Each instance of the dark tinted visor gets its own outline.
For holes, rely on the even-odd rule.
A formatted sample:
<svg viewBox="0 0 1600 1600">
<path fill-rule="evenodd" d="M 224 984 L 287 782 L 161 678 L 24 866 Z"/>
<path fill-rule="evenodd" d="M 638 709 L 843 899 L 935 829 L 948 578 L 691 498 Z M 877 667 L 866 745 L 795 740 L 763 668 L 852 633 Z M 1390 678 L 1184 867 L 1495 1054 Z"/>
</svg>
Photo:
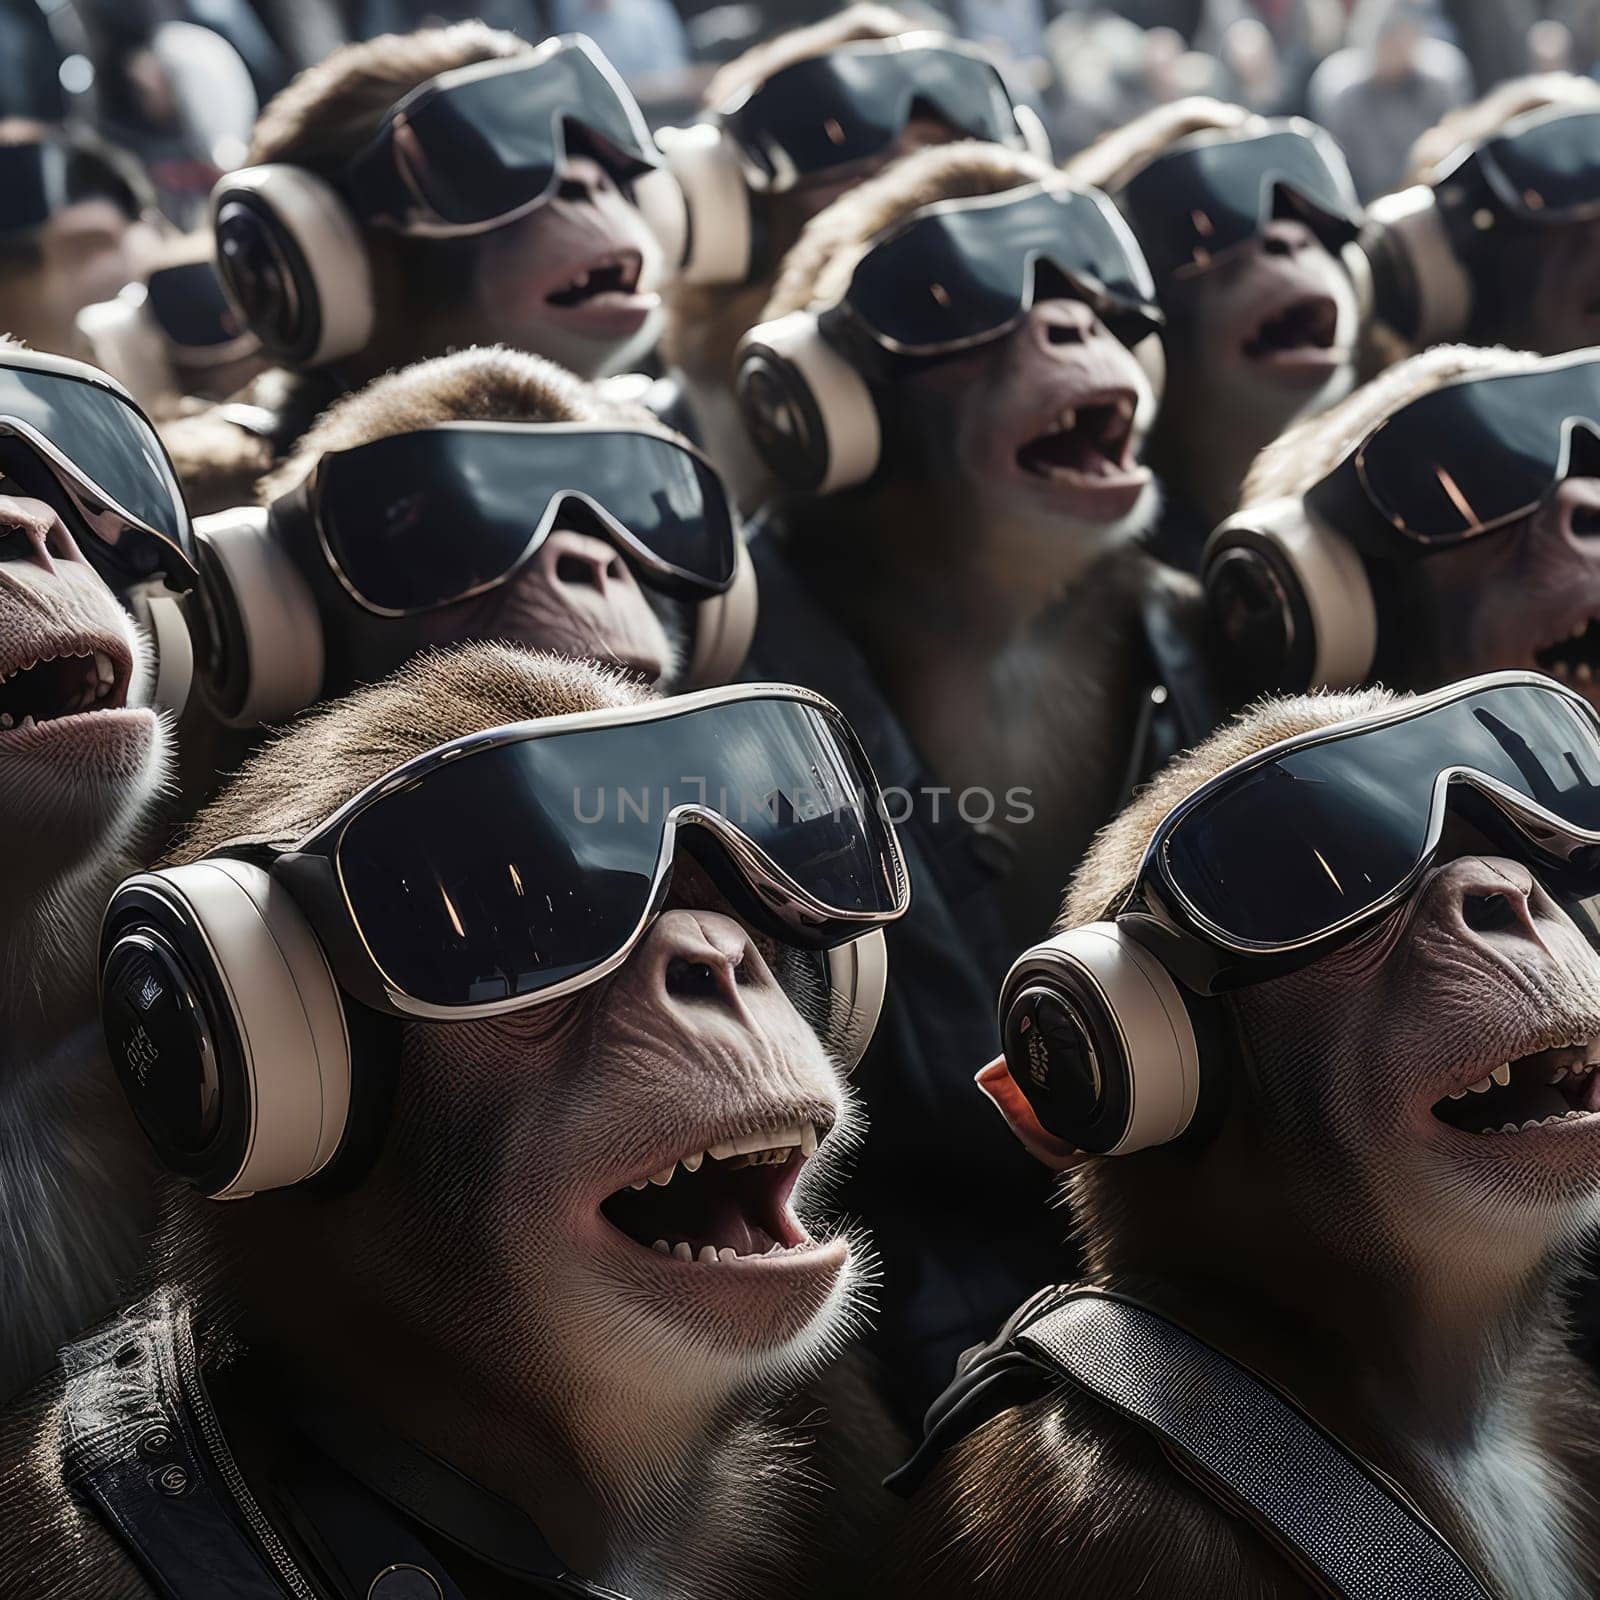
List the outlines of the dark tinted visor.
<svg viewBox="0 0 1600 1600">
<path fill-rule="evenodd" d="M 1586 359 L 1451 384 L 1413 401 L 1377 428 L 1346 467 L 1334 473 L 1307 496 L 1310 507 L 1336 527 L 1349 526 L 1346 496 L 1358 489 L 1385 520 L 1414 542 L 1448 544 L 1532 512 L 1555 488 L 1566 473 L 1574 423 L 1600 430 L 1600 360 Z"/>
<path fill-rule="evenodd" d="M 872 248 L 856 268 L 844 302 L 881 343 L 901 352 L 927 355 L 999 335 L 1024 315 L 1034 299 L 1038 264 L 1047 262 L 1111 317 L 1129 316 L 1129 343 L 1157 326 L 1153 285 L 1137 246 L 1110 204 L 1100 194 L 1032 187 L 1011 195 L 937 204 Z"/>
<path fill-rule="evenodd" d="M 1493 686 L 1405 719 L 1295 749 L 1244 769 L 1178 817 L 1154 843 L 1171 884 L 1200 916 L 1235 944 L 1281 948 L 1301 944 L 1373 909 L 1425 864 L 1433 833 L 1434 790 L 1440 775 L 1456 767 L 1483 774 L 1580 830 L 1600 833 L 1600 736 L 1594 713 L 1568 695 L 1530 683 Z"/>
<path fill-rule="evenodd" d="M 147 280 L 147 305 L 169 342 L 182 349 L 207 350 L 223 346 L 240 338 L 243 330 L 222 289 L 220 277 L 211 261 L 194 261 L 156 269 Z"/>
<path fill-rule="evenodd" d="M 338 841 L 335 863 L 356 927 L 390 986 L 417 1001 L 444 1007 L 482 1004 L 539 992 L 592 969 L 626 949 L 652 910 L 678 807 L 710 808 L 805 893 L 842 918 L 814 917 L 803 931 L 787 921 L 774 931 L 791 942 L 832 945 L 865 931 L 853 918 L 893 916 L 904 906 L 898 853 L 865 758 L 839 713 L 809 701 L 772 697 L 723 702 L 649 720 L 531 737 L 459 757 L 352 814 Z"/>
<path fill-rule="evenodd" d="M 139 206 L 125 179 L 96 153 L 52 140 L 0 146 L 0 232 L 20 232 L 37 228 L 68 205 L 97 196 L 112 200 L 130 219 L 138 215 Z"/>
<path fill-rule="evenodd" d="M 726 590 L 733 577 L 737 534 L 727 498 L 715 471 L 698 455 L 671 440 L 643 432 L 534 426 L 442 427 L 389 437 L 324 457 L 317 470 L 314 511 L 326 553 L 357 598 L 374 610 L 404 613 L 434 608 L 480 591 L 510 576 L 544 540 L 566 502 L 576 500 L 601 513 L 646 583 L 695 599 Z"/>
<path fill-rule="evenodd" d="M 786 187 L 798 179 L 879 155 L 898 137 L 915 114 L 932 115 L 966 137 L 993 142 L 1016 142 L 1018 129 L 1011 96 L 995 64 L 981 55 L 938 44 L 906 48 L 874 41 L 844 46 L 780 70 L 739 103 L 722 112 L 722 123 L 772 185 Z"/>
<path fill-rule="evenodd" d="M 1514 124 L 1509 130 L 1486 141 L 1473 156 L 1497 198 L 1513 214 L 1534 222 L 1557 222 L 1600 206 L 1600 112 L 1576 112 L 1552 117 L 1544 115 Z"/>
<path fill-rule="evenodd" d="M 1356 237 L 1359 205 L 1347 167 L 1334 142 L 1322 131 L 1306 124 L 1243 138 L 1221 138 L 1181 144 L 1150 162 L 1125 187 L 1118 199 L 1158 281 L 1182 269 L 1202 270 L 1218 255 L 1257 236 L 1279 210 L 1281 194 L 1287 193 L 1293 206 L 1331 249 Z"/>
<path fill-rule="evenodd" d="M 467 226 L 491 221 L 538 202 L 554 187 L 565 158 L 568 125 L 575 124 L 600 140 L 599 150 L 623 178 L 659 163 L 650 136 L 632 97 L 588 40 L 574 41 L 532 63 L 453 72 L 425 85 L 406 98 L 392 115 L 414 135 L 418 154 L 396 152 L 428 206 L 445 222 Z"/>
<path fill-rule="evenodd" d="M 11 434 L 18 445 L 3 452 L 3 469 L 30 493 L 59 506 L 64 490 L 71 503 L 67 520 L 92 536 L 84 554 L 105 562 L 121 578 L 137 581 L 163 571 L 174 586 L 187 588 L 194 580 L 194 549 L 188 513 L 166 452 L 150 423 L 135 406 L 107 388 L 74 376 L 0 362 L 0 435 Z"/>
</svg>

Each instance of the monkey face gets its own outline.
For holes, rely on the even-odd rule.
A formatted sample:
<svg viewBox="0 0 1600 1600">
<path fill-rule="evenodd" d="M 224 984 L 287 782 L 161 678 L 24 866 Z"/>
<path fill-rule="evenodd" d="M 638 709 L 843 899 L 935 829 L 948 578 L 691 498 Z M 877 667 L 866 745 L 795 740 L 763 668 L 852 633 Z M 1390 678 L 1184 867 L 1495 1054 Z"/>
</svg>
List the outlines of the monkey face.
<svg viewBox="0 0 1600 1600">
<path fill-rule="evenodd" d="M 474 1373 L 507 1374 L 529 1397 L 531 1410 L 580 1460 L 623 1460 L 633 1472 L 667 1465 L 675 1436 L 708 1428 L 722 1408 L 779 1375 L 788 1377 L 844 1331 L 852 1274 L 850 1245 L 842 1238 L 813 1239 L 803 1222 L 849 1110 L 836 1070 L 776 976 L 783 955 L 734 918 L 704 877 L 687 863 L 675 872 L 672 899 L 619 972 L 582 996 L 485 1022 L 406 1025 L 387 1141 L 374 1169 L 349 1196 L 273 1198 L 316 1210 L 294 1234 L 378 1314 L 390 1337 L 447 1363 L 452 1401 L 475 1392 Z"/>
<path fill-rule="evenodd" d="M 1392 569 L 1395 587 L 1382 606 L 1377 674 L 1398 686 L 1422 689 L 1504 666 L 1546 671 L 1600 705 L 1600 606 L 1600 475 L 1566 478 L 1539 511 L 1512 526 Z M 1585 436 L 1577 436 L 1574 448 L 1589 451 Z"/>
<path fill-rule="evenodd" d="M 1175 406 L 1204 406 L 1239 414 L 1243 426 L 1261 428 L 1271 437 L 1296 415 L 1316 413 L 1342 398 L 1353 385 L 1360 308 L 1348 273 L 1303 221 L 1278 217 L 1251 241 L 1225 253 L 1203 273 L 1172 278 L 1162 295 L 1170 319 L 1168 345 Z"/>
<path fill-rule="evenodd" d="M 1231 1129 L 1205 1161 L 1212 1177 L 1241 1206 L 1279 1207 L 1258 1184 L 1278 1185 L 1297 1226 L 1309 1226 L 1338 1254 L 1382 1252 L 1387 1266 L 1427 1277 L 1440 1260 L 1488 1261 L 1508 1245 L 1543 1253 L 1559 1230 L 1599 1218 L 1600 1075 L 1600 956 L 1569 915 L 1521 862 L 1503 857 L 1487 841 L 1454 821 L 1440 860 L 1408 903 L 1362 940 L 1295 974 L 1238 993 L 1232 1000 L 1247 1049 L 1244 1092 L 1235 1095 Z M 1219 1164 L 1231 1159 L 1258 1171 L 1238 1184 Z M 1260 1148 L 1266 1160 L 1244 1159 L 1238 1139 Z"/>
<path fill-rule="evenodd" d="M 1073 570 L 1085 553 L 1074 532 L 1093 534 L 1142 526 L 1153 499 L 1151 474 L 1138 460 L 1158 401 L 1142 366 L 1088 305 L 1075 298 L 1039 299 L 1015 331 L 959 357 L 914 363 L 897 381 L 893 444 L 929 482 L 957 480 L 953 488 L 981 507 L 985 526 L 1011 529 L 1026 546 L 1010 553 L 1049 563 L 1053 551 L 1065 570 Z"/>
<path fill-rule="evenodd" d="M 656 289 L 664 270 L 660 246 L 638 210 L 598 160 L 570 155 L 557 194 L 525 217 L 477 239 L 472 277 L 474 315 L 482 320 L 478 342 L 501 341 L 551 358 L 582 376 L 594 376 L 613 369 L 618 355 L 640 337 L 660 301 Z"/>
<path fill-rule="evenodd" d="M 37 890 L 115 844 L 160 780 L 165 738 L 153 710 L 129 706 L 130 694 L 149 677 L 148 661 L 132 623 L 49 505 L 40 500 L 0 494 L 0 823 L 14 853 L 7 902 L 26 905 L 29 890 Z"/>
<path fill-rule="evenodd" d="M 1507 229 L 1490 236 L 1485 246 L 1490 258 L 1477 270 L 1485 285 L 1479 292 L 1480 308 L 1471 333 L 1473 343 L 1500 344 L 1552 356 L 1600 343 L 1600 219 L 1549 228 Z"/>
</svg>

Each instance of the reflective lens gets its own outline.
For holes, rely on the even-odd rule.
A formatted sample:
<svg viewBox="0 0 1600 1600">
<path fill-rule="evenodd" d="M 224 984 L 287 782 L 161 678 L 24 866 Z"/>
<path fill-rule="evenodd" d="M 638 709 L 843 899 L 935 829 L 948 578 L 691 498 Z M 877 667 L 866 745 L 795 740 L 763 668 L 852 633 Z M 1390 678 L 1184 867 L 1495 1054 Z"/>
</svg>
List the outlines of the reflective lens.
<svg viewBox="0 0 1600 1600">
<path fill-rule="evenodd" d="M 716 473 L 699 455 L 669 439 L 643 432 L 532 425 L 438 427 L 394 436 L 324 457 L 317 471 L 313 510 L 328 558 L 360 601 L 379 612 L 407 613 L 430 609 L 472 595 L 512 575 L 544 540 L 565 503 L 577 498 L 603 514 L 645 582 L 694 599 L 725 590 L 733 577 L 737 533 L 725 493 Z"/>
<path fill-rule="evenodd" d="M 1600 205 L 1600 111 L 1551 116 L 1543 114 L 1516 123 L 1505 132 L 1487 141 L 1470 159 L 1475 159 L 1495 194 L 1511 213 L 1536 222 L 1551 222 Z"/>
<path fill-rule="evenodd" d="M 1580 830 L 1600 833 L 1600 735 L 1593 712 L 1553 688 L 1518 683 L 1494 686 L 1406 719 L 1300 747 L 1243 770 L 1175 820 L 1155 841 L 1172 884 L 1197 912 L 1233 943 L 1284 948 L 1308 941 L 1377 906 L 1425 862 L 1438 775 L 1456 767 L 1484 774 Z"/>
<path fill-rule="evenodd" d="M 536 203 L 555 185 L 564 157 L 567 124 L 576 124 L 598 138 L 623 177 L 658 164 L 652 141 L 635 103 L 588 40 L 576 40 L 531 63 L 501 63 L 444 74 L 408 96 L 393 113 L 394 122 L 405 126 L 407 137 L 399 156 L 426 205 L 446 224 L 471 225 L 493 221 Z"/>
<path fill-rule="evenodd" d="M 809 701 L 772 697 L 726 701 L 652 719 L 531 737 L 459 757 L 354 813 L 343 827 L 335 859 L 346 899 L 367 949 L 391 986 L 425 1005 L 462 1006 L 533 994 L 594 968 L 626 948 L 650 910 L 674 812 L 686 807 L 710 808 L 813 900 L 846 917 L 893 915 L 904 906 L 897 846 L 877 807 L 878 791 L 853 736 L 838 713 Z M 814 916 L 804 928 L 784 919 L 779 936 L 825 947 L 861 933 L 857 922 Z"/>
<path fill-rule="evenodd" d="M 1600 430 L 1600 358 L 1567 359 L 1526 372 L 1467 379 L 1422 396 L 1385 421 L 1362 446 L 1349 467 L 1332 475 L 1308 495 L 1308 504 L 1336 527 L 1347 526 L 1352 474 L 1375 509 L 1400 532 L 1421 543 L 1451 543 L 1532 511 L 1554 490 L 1566 469 L 1571 429 L 1566 425 L 1575 419 Z"/>
<path fill-rule="evenodd" d="M 213 262 L 206 260 L 171 265 L 152 272 L 147 279 L 147 304 L 170 343 L 182 349 L 205 351 L 239 340 L 243 330 L 224 293 Z"/>
<path fill-rule="evenodd" d="M 125 578 L 137 580 L 161 571 L 182 588 L 194 580 L 193 542 L 187 511 L 167 456 L 151 425 L 130 402 L 96 383 L 54 371 L 4 363 L 0 357 L 0 435 L 11 434 L 17 443 L 4 451 L 3 469 L 30 493 L 56 504 L 64 489 L 93 543 L 84 553 L 102 556 Z"/>
<path fill-rule="evenodd" d="M 934 205 L 870 250 L 856 269 L 844 302 L 883 345 L 904 353 L 931 354 L 1000 335 L 1026 313 L 1034 298 L 1037 264 L 1048 261 L 1085 294 L 1108 303 L 1108 314 L 1132 313 L 1131 343 L 1155 326 L 1154 288 L 1139 250 L 1109 203 L 1100 194 L 1030 187 L 1002 195 Z"/>
<path fill-rule="evenodd" d="M 992 142 L 1017 142 L 1018 130 L 1012 99 L 995 65 L 982 55 L 943 44 L 906 47 L 896 41 L 869 41 L 844 46 L 776 72 L 743 101 L 721 111 L 723 124 L 774 188 L 788 187 L 801 178 L 881 154 L 902 132 L 916 110 L 935 116 L 959 134 Z"/>
<path fill-rule="evenodd" d="M 1345 161 L 1330 137 L 1312 124 L 1297 121 L 1250 138 L 1207 137 L 1181 143 L 1148 164 L 1125 187 L 1118 199 L 1158 281 L 1184 269 L 1206 268 L 1216 256 L 1258 235 L 1274 215 L 1279 190 L 1287 191 L 1306 210 L 1305 219 L 1331 249 L 1356 237 L 1359 203 Z"/>
</svg>

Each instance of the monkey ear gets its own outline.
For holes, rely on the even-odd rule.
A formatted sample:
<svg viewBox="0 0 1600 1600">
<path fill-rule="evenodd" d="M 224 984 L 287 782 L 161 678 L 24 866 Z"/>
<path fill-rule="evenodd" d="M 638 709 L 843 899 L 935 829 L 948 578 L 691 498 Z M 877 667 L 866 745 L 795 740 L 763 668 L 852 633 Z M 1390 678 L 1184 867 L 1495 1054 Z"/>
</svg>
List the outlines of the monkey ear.
<svg viewBox="0 0 1600 1600">
<path fill-rule="evenodd" d="M 1029 1101 L 1012 1077 L 1003 1055 L 982 1068 L 975 1077 L 976 1086 L 996 1107 L 1025 1148 L 1036 1158 L 1056 1172 L 1065 1171 L 1090 1158 L 1088 1154 L 1048 1131 L 1039 1121 Z"/>
</svg>

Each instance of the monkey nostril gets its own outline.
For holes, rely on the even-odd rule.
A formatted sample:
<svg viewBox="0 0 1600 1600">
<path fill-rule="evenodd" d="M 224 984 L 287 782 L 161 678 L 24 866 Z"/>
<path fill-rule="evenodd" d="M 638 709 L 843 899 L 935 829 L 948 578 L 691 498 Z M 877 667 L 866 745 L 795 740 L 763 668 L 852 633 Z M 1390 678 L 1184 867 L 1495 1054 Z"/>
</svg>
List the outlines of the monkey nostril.
<svg viewBox="0 0 1600 1600">
<path fill-rule="evenodd" d="M 694 1001 L 717 1000 L 723 996 L 723 984 L 716 969 L 710 962 L 694 961 L 681 957 L 673 957 L 668 963 L 665 976 L 665 987 L 670 998 L 681 1000 Z M 737 980 L 741 963 L 734 963 L 734 976 Z"/>
<path fill-rule="evenodd" d="M 1572 511 L 1569 523 L 1569 531 L 1573 536 L 1583 538 L 1592 538 L 1600 536 L 1600 505 L 1583 504 L 1575 507 Z"/>
<path fill-rule="evenodd" d="M 1085 343 L 1088 337 L 1088 331 L 1076 325 L 1065 325 L 1051 322 L 1047 331 L 1048 342 L 1053 345 L 1068 345 Z"/>
<path fill-rule="evenodd" d="M 1506 932 L 1518 924 L 1516 909 L 1507 895 L 1500 893 L 1483 894 L 1468 894 L 1463 898 L 1462 915 L 1468 928 L 1479 933 Z"/>
<path fill-rule="evenodd" d="M 623 576 L 623 568 L 619 559 L 613 558 L 606 564 L 605 571 L 606 576 L 613 581 L 620 581 Z"/>
<path fill-rule="evenodd" d="M 580 587 L 600 589 L 600 570 L 592 563 L 570 553 L 562 553 L 556 558 L 555 575 L 558 582 Z"/>
</svg>

